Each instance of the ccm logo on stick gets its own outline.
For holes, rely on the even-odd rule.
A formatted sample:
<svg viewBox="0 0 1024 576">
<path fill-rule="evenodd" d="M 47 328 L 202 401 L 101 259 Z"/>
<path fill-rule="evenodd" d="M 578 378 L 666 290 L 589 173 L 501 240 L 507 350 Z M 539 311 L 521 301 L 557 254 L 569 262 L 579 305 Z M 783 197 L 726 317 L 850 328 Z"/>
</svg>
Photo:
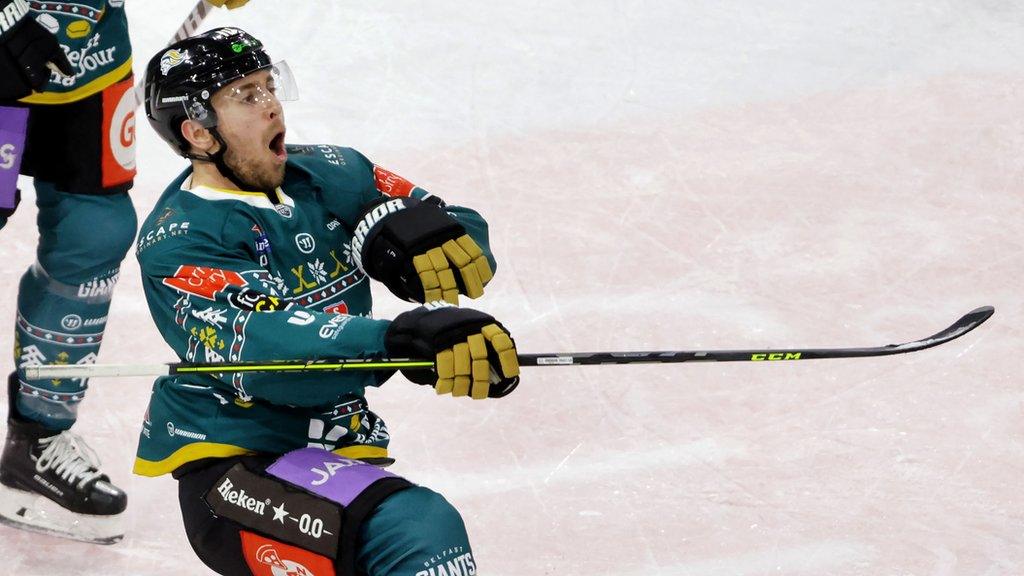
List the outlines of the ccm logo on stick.
<svg viewBox="0 0 1024 576">
<path fill-rule="evenodd" d="M 751 361 L 768 361 L 791 360 L 797 360 L 801 359 L 801 353 L 798 352 L 794 353 L 790 353 L 756 353 L 751 356 Z"/>
</svg>

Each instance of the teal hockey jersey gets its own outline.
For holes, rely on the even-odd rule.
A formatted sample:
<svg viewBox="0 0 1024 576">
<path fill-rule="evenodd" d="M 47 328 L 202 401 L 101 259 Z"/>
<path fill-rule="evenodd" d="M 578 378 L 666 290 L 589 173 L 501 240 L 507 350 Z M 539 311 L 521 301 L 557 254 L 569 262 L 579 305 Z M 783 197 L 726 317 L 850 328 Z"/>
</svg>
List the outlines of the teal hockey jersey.
<svg viewBox="0 0 1024 576">
<path fill-rule="evenodd" d="M 28 0 L 32 12 L 28 15 L 56 36 L 74 70 L 74 75 L 64 76 L 53 72 L 49 81 L 42 91 L 23 98 L 21 102 L 32 104 L 60 104 L 77 101 L 92 95 L 129 76 L 132 71 L 131 49 L 123 0 L 79 0 L 71 2 Z M 160 9 L 154 5 L 148 9 Z"/>
<path fill-rule="evenodd" d="M 265 193 L 232 191 L 192 185 L 189 169 L 167 188 L 140 229 L 137 247 L 144 291 L 157 329 L 183 362 L 262 361 L 273 359 L 361 358 L 385 356 L 384 337 L 390 321 L 372 319 L 369 280 L 354 264 L 350 247 L 353 231 L 365 205 L 383 195 L 424 197 L 428 193 L 346 147 L 289 145 L 285 177 L 275 204 Z M 386 458 L 388 427 L 365 405 L 364 388 L 381 384 L 391 373 L 354 371 L 325 373 L 190 374 L 161 377 L 155 383 L 139 441 L 135 472 L 149 477 L 169 473 L 189 461 L 249 453 L 281 453 L 307 446 L 321 447 L 352 458 Z M 445 210 L 463 225 L 495 267 L 489 247 L 486 222 L 474 210 L 448 205 Z"/>
</svg>

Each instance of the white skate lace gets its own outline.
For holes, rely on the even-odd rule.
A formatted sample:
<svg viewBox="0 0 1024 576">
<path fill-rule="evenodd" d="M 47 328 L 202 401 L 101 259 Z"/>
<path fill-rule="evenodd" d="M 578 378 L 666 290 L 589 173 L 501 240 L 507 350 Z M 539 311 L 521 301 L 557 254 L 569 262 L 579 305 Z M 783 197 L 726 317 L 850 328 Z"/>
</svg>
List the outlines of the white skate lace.
<svg viewBox="0 0 1024 576">
<path fill-rule="evenodd" d="M 78 487 L 83 488 L 90 481 L 102 475 L 99 469 L 100 462 L 95 452 L 78 436 L 68 431 L 64 431 L 57 435 L 40 439 L 39 444 L 45 447 L 35 463 L 36 470 L 41 473 L 52 470 L 66 481 L 73 484 L 78 479 Z"/>
</svg>

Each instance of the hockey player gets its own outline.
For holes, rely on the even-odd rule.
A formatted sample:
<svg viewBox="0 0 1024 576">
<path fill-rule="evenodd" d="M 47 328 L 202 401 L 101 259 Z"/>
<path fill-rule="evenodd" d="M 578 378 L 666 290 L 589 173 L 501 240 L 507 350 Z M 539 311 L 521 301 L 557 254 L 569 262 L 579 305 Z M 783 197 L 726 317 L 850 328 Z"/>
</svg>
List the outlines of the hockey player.
<svg viewBox="0 0 1024 576">
<path fill-rule="evenodd" d="M 502 397 L 517 387 L 519 367 L 512 338 L 492 316 L 441 301 L 480 296 L 494 268 L 485 221 L 471 209 L 448 205 L 349 148 L 325 145 L 286 146 L 282 101 L 296 96 L 287 64 L 272 63 L 259 41 L 239 29 L 221 28 L 172 45 L 152 58 L 147 68 L 146 113 L 155 130 L 192 165 L 168 186 L 141 228 L 137 246 L 144 290 L 158 330 L 183 361 L 257 361 L 263 359 L 413 357 L 436 359 L 436 370 L 407 372 L 409 379 L 435 387 L 437 393 L 481 399 Z M 211 373 L 162 377 L 155 382 L 140 438 L 135 472 L 149 477 L 171 473 L 177 479 L 185 531 L 200 560 L 220 574 L 338 574 L 399 575 L 476 574 L 476 568 L 461 516 L 443 497 L 372 465 L 388 463 L 388 427 L 366 404 L 364 388 L 382 384 L 391 374 L 375 370 L 327 373 Z M 372 319 L 368 275 L 404 299 L 426 303 L 389 321 Z"/>
<path fill-rule="evenodd" d="M 40 238 L 36 261 L 20 279 L 15 330 L 15 372 L 8 378 L 8 424 L 6 442 L 0 464 L 0 521 L 8 525 L 101 543 L 112 543 L 123 537 L 119 519 L 127 496 L 100 471 L 98 460 L 81 438 L 70 432 L 88 383 L 85 379 L 27 381 L 23 368 L 44 363 L 81 364 L 94 362 L 102 341 L 112 294 L 121 263 L 136 234 L 136 215 L 128 194 L 134 178 L 134 100 L 132 92 L 132 59 L 123 0 L 79 0 L 75 2 L 0 0 L 0 210 L 0 229 L 17 204 L 17 172 L 34 178 Z M 247 0 L 233 0 L 231 8 Z"/>
</svg>

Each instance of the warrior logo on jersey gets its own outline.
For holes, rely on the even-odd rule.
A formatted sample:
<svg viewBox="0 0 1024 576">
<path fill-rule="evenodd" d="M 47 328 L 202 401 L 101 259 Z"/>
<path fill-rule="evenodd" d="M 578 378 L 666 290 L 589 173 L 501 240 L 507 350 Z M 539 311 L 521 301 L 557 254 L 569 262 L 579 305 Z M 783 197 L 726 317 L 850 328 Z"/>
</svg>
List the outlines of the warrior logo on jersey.
<svg viewBox="0 0 1024 576">
<path fill-rule="evenodd" d="M 374 164 L 374 176 L 377 190 L 384 194 L 393 197 L 408 197 L 412 191 L 416 186 L 407 180 L 380 166 Z"/>
<path fill-rule="evenodd" d="M 61 325 L 64 329 L 69 330 L 76 330 L 81 327 L 82 327 L 83 323 L 81 317 L 76 314 L 70 314 L 63 317 L 61 321 Z"/>
<path fill-rule="evenodd" d="M 287 321 L 290 324 L 301 326 L 305 326 L 314 322 L 317 318 L 312 314 L 303 310 L 295 310 Z"/>
<path fill-rule="evenodd" d="M 307 254 L 312 253 L 315 248 L 315 239 L 308 233 L 301 233 L 295 236 L 295 243 L 300 252 Z"/>
<path fill-rule="evenodd" d="M 162 283 L 181 292 L 201 297 L 210 300 L 215 300 L 217 293 L 222 291 L 229 286 L 243 287 L 247 285 L 246 281 L 236 272 L 216 268 L 185 265 L 179 267 L 173 277 L 165 278 Z"/>
</svg>

